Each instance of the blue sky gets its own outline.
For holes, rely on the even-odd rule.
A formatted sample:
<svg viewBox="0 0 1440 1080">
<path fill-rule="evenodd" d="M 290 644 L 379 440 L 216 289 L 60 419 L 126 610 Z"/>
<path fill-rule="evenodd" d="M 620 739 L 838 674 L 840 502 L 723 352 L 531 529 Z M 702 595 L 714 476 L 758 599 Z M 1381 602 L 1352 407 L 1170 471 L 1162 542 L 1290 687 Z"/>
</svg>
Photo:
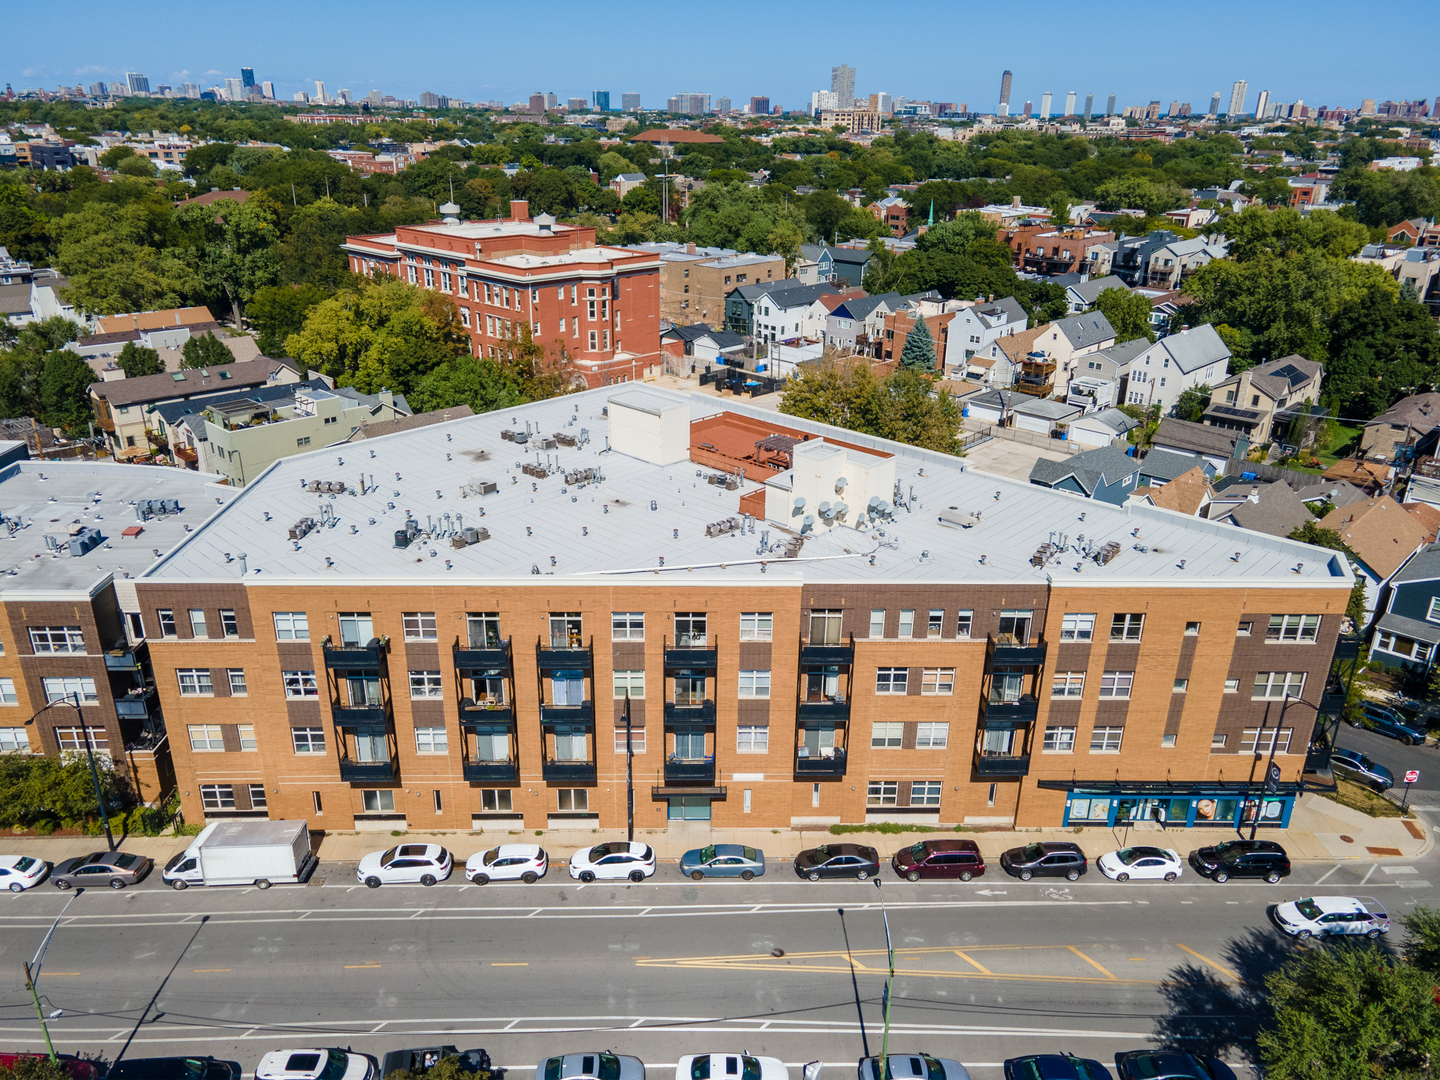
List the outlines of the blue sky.
<svg viewBox="0 0 1440 1080">
<path fill-rule="evenodd" d="M 157 83 L 215 85 L 249 65 L 285 99 L 321 78 L 330 92 L 380 90 L 404 98 L 429 90 L 468 100 L 519 101 L 538 89 L 566 98 L 608 88 L 615 108 L 621 92 L 638 90 L 645 106 L 663 106 L 665 97 L 684 90 L 730 97 L 737 107 L 756 94 L 786 108 L 806 106 L 811 90 L 829 88 L 830 66 L 846 62 L 857 69 L 857 95 L 879 91 L 994 110 L 1002 69 L 1013 69 L 1012 112 L 1050 89 L 1060 109 L 1069 90 L 1096 95 L 1097 109 L 1115 92 L 1118 106 L 1180 100 L 1203 112 L 1217 89 L 1226 108 L 1235 78 L 1249 81 L 1248 109 L 1262 88 L 1275 100 L 1355 107 L 1362 98 L 1433 98 L 1440 93 L 1440 69 L 1414 55 L 1440 31 L 1440 5 L 1430 0 L 1392 0 L 1369 12 L 1338 0 L 1313 0 L 1303 8 L 1226 0 L 1180 7 L 1101 0 L 1080 4 L 1035 0 L 1027 5 L 921 0 L 892 5 L 835 0 L 825 4 L 743 0 L 712 4 L 556 0 L 524 5 L 478 0 L 419 5 L 363 0 L 334 4 L 256 0 L 240 5 L 75 0 L 68 5 L 12 4 L 5 17 L 7 40 L 0 78 L 17 88 L 121 80 L 126 70 L 139 70 Z"/>
</svg>

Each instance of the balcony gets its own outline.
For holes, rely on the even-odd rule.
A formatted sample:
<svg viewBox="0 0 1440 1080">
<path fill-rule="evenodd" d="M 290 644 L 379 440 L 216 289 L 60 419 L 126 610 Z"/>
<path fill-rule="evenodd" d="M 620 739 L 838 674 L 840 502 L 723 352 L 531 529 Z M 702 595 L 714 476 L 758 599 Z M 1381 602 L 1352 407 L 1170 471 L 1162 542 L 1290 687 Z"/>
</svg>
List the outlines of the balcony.
<svg viewBox="0 0 1440 1080">
<path fill-rule="evenodd" d="M 510 704 L 495 704 L 487 702 L 477 702 L 469 698 L 462 698 L 459 703 L 462 724 L 470 724 L 486 722 L 508 724 L 514 722 L 515 716 L 513 708 Z"/>
<path fill-rule="evenodd" d="M 576 705 L 568 705 L 540 704 L 541 723 L 593 722 L 594 718 L 593 702 L 585 701 Z"/>
<path fill-rule="evenodd" d="M 1347 695 L 1342 688 L 1332 692 L 1326 692 L 1320 696 L 1318 714 L 1332 716 L 1340 716 L 1343 712 L 1347 699 Z"/>
<path fill-rule="evenodd" d="M 515 783 L 519 778 L 518 761 L 486 762 L 465 761 L 462 766 L 463 777 L 466 782 Z"/>
<path fill-rule="evenodd" d="M 591 649 L 581 644 L 568 643 L 562 639 L 552 639 L 552 644 L 548 647 L 537 641 L 537 667 L 546 670 L 590 670 L 593 665 Z"/>
<path fill-rule="evenodd" d="M 975 770 L 978 775 L 984 777 L 1022 777 L 1028 774 L 1030 755 L 1011 755 L 989 754 L 977 750 L 975 756 Z"/>
<path fill-rule="evenodd" d="M 716 668 L 718 661 L 718 649 L 716 645 L 707 643 L 707 638 L 701 634 L 692 638 L 683 636 L 672 645 L 666 645 L 663 650 L 663 664 L 666 669 L 697 669 Z"/>
<path fill-rule="evenodd" d="M 155 701 L 156 693 L 153 687 L 139 688 L 125 695 L 114 698 L 116 714 L 118 718 L 148 720 L 155 710 Z"/>
<path fill-rule="evenodd" d="M 545 760 L 542 767 L 542 774 L 544 782 L 562 782 L 584 784 L 590 784 L 596 781 L 597 765 L 592 761 L 569 761 Z"/>
<path fill-rule="evenodd" d="M 395 781 L 397 773 L 396 761 L 392 760 L 383 762 L 354 762 L 346 760 L 339 761 L 341 782 L 356 783 L 383 783 Z"/>
<path fill-rule="evenodd" d="M 1036 719 L 1038 712 L 1038 701 L 1034 696 L 1026 695 L 1015 701 L 990 701 L 985 703 L 983 726 L 990 727 L 1010 726 L 1017 723 L 1030 723 Z"/>
<path fill-rule="evenodd" d="M 388 711 L 384 705 L 377 704 L 358 707 L 344 707 L 337 705 L 332 705 L 332 716 L 337 725 L 349 727 L 384 728 L 388 725 Z"/>
<path fill-rule="evenodd" d="M 795 775 L 800 776 L 837 778 L 845 776 L 846 764 L 846 754 L 843 748 L 835 748 L 832 753 L 823 751 L 817 756 L 812 756 L 807 751 L 807 747 L 797 748 L 795 764 Z"/>
<path fill-rule="evenodd" d="M 853 641 L 848 644 L 802 644 L 800 652 L 800 665 L 853 665 L 854 655 Z"/>
<path fill-rule="evenodd" d="M 332 644 L 327 640 L 324 645 L 325 662 L 327 669 L 359 669 L 376 668 L 380 666 L 384 647 L 380 639 L 376 638 L 366 645 L 349 644 L 338 646 Z"/>
<path fill-rule="evenodd" d="M 999 638 L 992 635 L 989 639 L 992 656 L 992 664 L 999 666 L 1042 666 L 1046 660 L 1047 646 L 1044 642 L 1025 643 L 1016 640 Z"/>
<path fill-rule="evenodd" d="M 848 701 L 842 698 L 807 701 L 803 700 L 799 702 L 797 712 L 800 720 L 825 720 L 848 721 L 850 710 Z"/>
<path fill-rule="evenodd" d="M 1342 635 L 1337 638 L 1333 655 L 1333 660 L 1345 660 L 1358 658 L 1362 643 L 1361 637 L 1353 635 Z"/>
<path fill-rule="evenodd" d="M 714 785 L 716 777 L 716 767 L 713 756 L 703 760 L 680 759 L 672 757 L 667 759 L 664 768 L 664 778 L 666 785 L 680 785 L 709 787 Z"/>
<path fill-rule="evenodd" d="M 682 704 L 668 701 L 664 703 L 664 721 L 669 722 L 713 723 L 716 718 L 716 706 L 714 701 L 706 700 L 688 704 Z"/>
<path fill-rule="evenodd" d="M 465 670 L 509 670 L 511 656 L 509 639 L 502 639 L 495 643 L 483 646 L 462 647 L 457 640 L 453 650 L 453 661 L 455 668 Z"/>
<path fill-rule="evenodd" d="M 105 656 L 106 671 L 131 673 L 140 671 L 140 665 L 135 650 L 127 646 L 108 651 Z"/>
</svg>

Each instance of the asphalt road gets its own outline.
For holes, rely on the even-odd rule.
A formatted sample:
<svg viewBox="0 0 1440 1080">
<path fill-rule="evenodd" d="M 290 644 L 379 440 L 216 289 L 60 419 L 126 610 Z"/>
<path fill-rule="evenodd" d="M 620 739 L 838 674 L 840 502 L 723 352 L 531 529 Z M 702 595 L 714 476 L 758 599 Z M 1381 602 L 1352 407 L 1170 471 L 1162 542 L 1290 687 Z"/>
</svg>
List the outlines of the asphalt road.
<svg viewBox="0 0 1440 1080">
<path fill-rule="evenodd" d="M 552 1053 L 608 1048 L 642 1057 L 661 1080 L 681 1054 L 744 1049 L 788 1062 L 825 1061 L 829 1077 L 851 1076 L 857 1057 L 880 1046 L 885 957 L 884 899 L 897 960 L 890 1047 L 959 1059 L 987 1079 L 1009 1055 L 1066 1049 L 1100 1059 L 1168 1037 L 1202 1050 L 1244 1041 L 1258 1014 L 1254 989 L 1266 971 L 1301 947 L 1271 927 L 1268 906 L 1314 892 L 1375 894 L 1397 915 L 1432 897 L 1440 866 L 1432 855 L 1411 864 L 1303 864 L 1283 883 L 1209 883 L 1188 874 L 1177 883 L 1110 883 L 1093 871 L 1079 882 L 1018 882 L 997 871 L 969 884 L 886 883 L 797 882 L 783 865 L 757 882 L 692 883 L 667 865 L 646 885 L 578 885 L 556 869 L 538 885 L 467 886 L 459 876 L 437 887 L 356 887 L 351 865 L 326 865 L 311 886 L 172 892 L 153 880 L 122 892 L 89 889 L 72 903 L 46 955 L 39 986 L 58 1049 L 108 1058 L 199 1052 L 235 1058 L 249 1071 L 269 1048 L 343 1044 L 371 1053 L 441 1042 L 483 1047 L 517 1075 Z M 69 897 L 47 886 L 0 902 L 0 1049 L 35 1049 L 43 1045 L 20 971 Z"/>
<path fill-rule="evenodd" d="M 1387 767 L 1395 777 L 1396 783 L 1395 793 L 1397 797 L 1404 792 L 1403 778 L 1407 770 L 1419 770 L 1420 776 L 1409 792 L 1409 804 L 1420 810 L 1440 811 L 1440 746 L 1428 743 L 1423 746 L 1406 746 L 1396 740 L 1363 728 L 1355 728 L 1342 723 L 1336 741 L 1339 747 L 1363 752 L 1374 761 Z"/>
</svg>

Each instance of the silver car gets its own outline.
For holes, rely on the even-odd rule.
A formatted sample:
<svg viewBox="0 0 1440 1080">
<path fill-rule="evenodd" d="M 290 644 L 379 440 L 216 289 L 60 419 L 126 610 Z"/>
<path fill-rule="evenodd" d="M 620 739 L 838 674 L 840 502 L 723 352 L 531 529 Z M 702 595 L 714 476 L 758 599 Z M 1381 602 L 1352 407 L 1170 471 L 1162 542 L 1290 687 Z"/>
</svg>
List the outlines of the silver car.
<svg viewBox="0 0 1440 1080">
<path fill-rule="evenodd" d="M 641 1060 L 633 1056 L 617 1055 L 608 1050 L 603 1052 L 591 1052 L 562 1055 L 541 1060 L 536 1067 L 535 1080 L 569 1080 L 583 1078 L 587 1080 L 645 1080 L 645 1066 Z"/>
</svg>

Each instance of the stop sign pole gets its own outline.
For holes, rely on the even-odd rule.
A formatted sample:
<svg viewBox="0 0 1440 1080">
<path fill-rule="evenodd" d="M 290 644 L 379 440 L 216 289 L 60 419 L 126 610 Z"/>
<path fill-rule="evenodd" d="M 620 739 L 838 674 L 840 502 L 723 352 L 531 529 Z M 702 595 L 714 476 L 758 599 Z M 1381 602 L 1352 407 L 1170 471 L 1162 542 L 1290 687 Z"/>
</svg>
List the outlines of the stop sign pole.
<svg viewBox="0 0 1440 1080">
<path fill-rule="evenodd" d="M 1402 800 L 1401 807 L 1402 811 L 1406 808 L 1411 785 L 1419 779 L 1419 770 L 1408 770 L 1404 778 L 1406 787 Z"/>
</svg>

